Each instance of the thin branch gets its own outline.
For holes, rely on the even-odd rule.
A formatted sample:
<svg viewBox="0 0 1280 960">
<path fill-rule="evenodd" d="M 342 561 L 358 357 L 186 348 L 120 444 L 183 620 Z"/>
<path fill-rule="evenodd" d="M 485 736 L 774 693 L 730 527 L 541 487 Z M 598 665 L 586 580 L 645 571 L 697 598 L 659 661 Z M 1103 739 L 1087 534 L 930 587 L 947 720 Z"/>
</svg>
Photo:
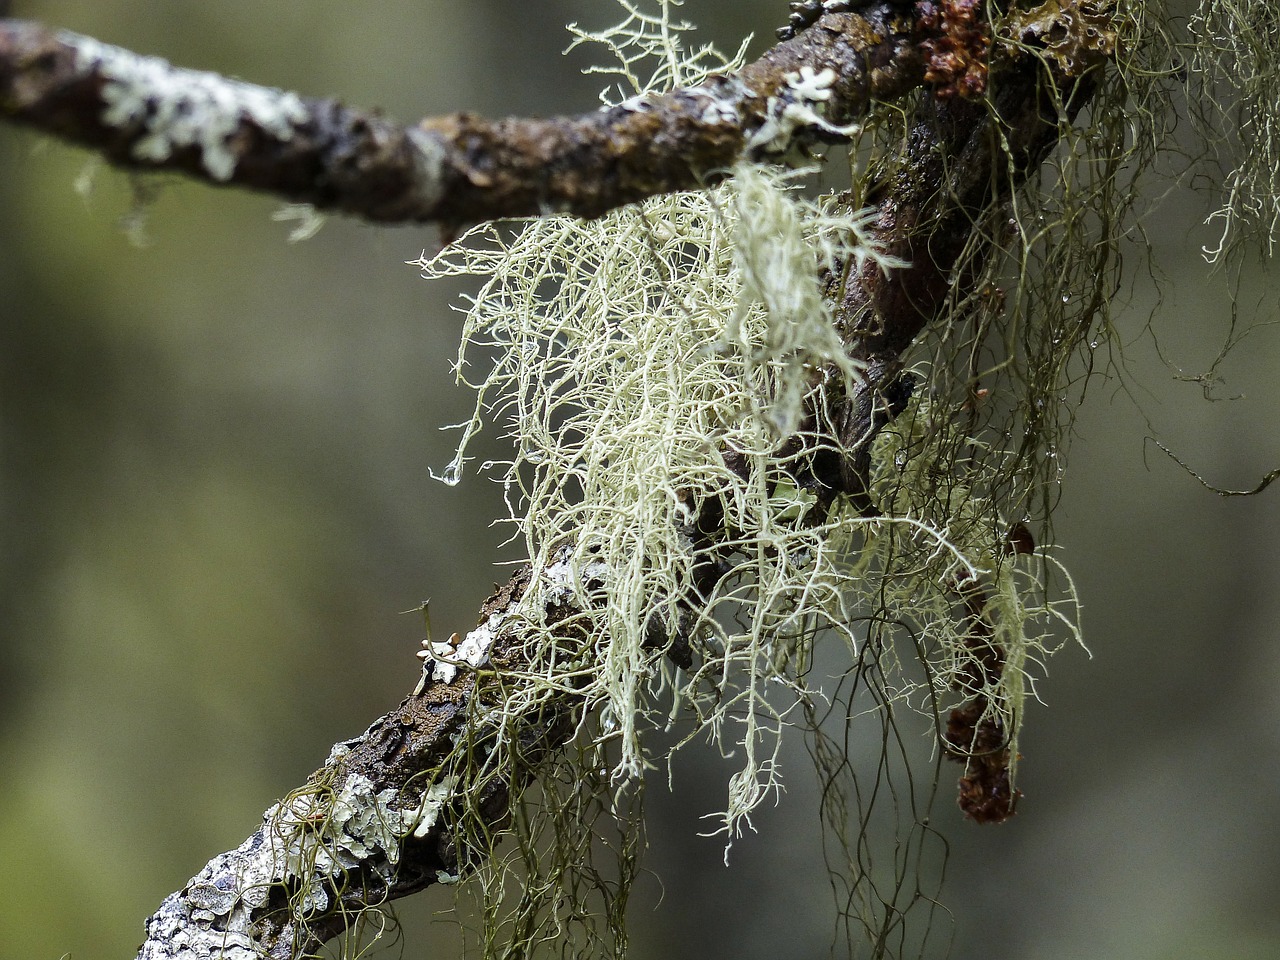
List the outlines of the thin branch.
<svg viewBox="0 0 1280 960">
<path fill-rule="evenodd" d="M 265 813 L 262 826 L 238 848 L 218 856 L 180 890 L 169 896 L 147 923 L 147 939 L 138 953 L 140 960 L 187 960 L 216 957 L 226 960 L 289 960 L 312 952 L 350 927 L 369 911 L 440 882 L 454 882 L 485 853 L 458 847 L 461 840 L 451 829 L 465 810 L 481 817 L 490 830 L 501 830 L 511 799 L 529 781 L 541 758 L 570 739 L 576 726 L 581 704 L 567 692 L 536 716 L 521 717 L 523 726 L 513 734 L 519 743 L 522 772 L 501 770 L 473 782 L 471 796 L 456 796 L 439 774 L 460 739 L 467 736 L 473 765 L 483 767 L 499 735 L 476 736 L 481 717 L 501 712 L 501 704 L 529 672 L 522 619 L 515 610 L 528 591 L 536 591 L 548 623 L 567 639 L 577 639 L 576 610 L 565 598 L 576 593 L 567 562 L 534 574 L 524 567 L 483 604 L 480 625 L 456 645 L 468 668 L 453 671 L 437 660 L 419 689 L 358 737 L 335 745 L 325 766 L 301 788 Z M 603 585 L 586 574 L 580 587 L 598 593 Z"/>
<path fill-rule="evenodd" d="M 0 21 L 0 115 L 86 147 L 126 169 L 178 171 L 209 183 L 266 191 L 282 198 L 384 223 L 438 222 L 450 227 L 489 219 L 566 212 L 590 218 L 645 197 L 707 185 L 743 155 L 779 158 L 816 141 L 840 139 L 840 128 L 865 114 L 871 101 L 893 101 L 920 84 L 926 74 L 915 23 L 893 0 L 878 0 L 857 13 L 833 13 L 733 75 L 719 76 L 699 85 L 573 117 L 489 120 L 461 112 L 405 126 L 377 114 L 169 64 L 82 36 L 21 21 Z"/>
</svg>

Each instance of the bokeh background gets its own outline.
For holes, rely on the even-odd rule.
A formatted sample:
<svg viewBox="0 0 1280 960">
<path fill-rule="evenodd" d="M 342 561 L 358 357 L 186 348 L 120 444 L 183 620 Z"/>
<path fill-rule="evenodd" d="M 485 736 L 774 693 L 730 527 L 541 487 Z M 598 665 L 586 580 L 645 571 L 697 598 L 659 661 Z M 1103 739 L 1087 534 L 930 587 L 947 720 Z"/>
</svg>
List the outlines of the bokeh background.
<svg viewBox="0 0 1280 960">
<path fill-rule="evenodd" d="M 330 221 L 314 240 L 290 245 L 273 200 L 172 181 L 132 180 L 37 136 L 0 126 L 0 959 L 132 957 L 146 916 L 214 854 L 240 843 L 267 807 L 413 687 L 421 619 L 407 611 L 429 596 L 436 631 L 466 629 L 500 570 L 499 488 L 474 476 L 453 489 L 429 479 L 449 459 L 454 436 L 437 428 L 464 418 L 472 400 L 450 374 L 460 321 L 448 306 L 460 288 L 423 282 L 406 262 L 438 244 L 434 231 Z M 941 921 L 954 958 L 1268 958 L 1280 955 L 1280 488 L 1252 498 L 1219 499 L 1144 441 L 1156 435 L 1217 484 L 1247 488 L 1280 463 L 1280 320 L 1280 285 L 1257 269 L 1245 279 L 1241 321 L 1262 323 L 1215 371 L 1225 379 L 1208 393 L 1190 377 L 1209 370 L 1230 329 L 1228 287 L 1198 253 L 1214 236 L 1205 199 L 1176 191 L 1148 217 L 1156 283 L 1140 271 L 1118 314 L 1127 374 L 1096 380 L 1078 414 L 1056 532 L 1082 597 L 1090 655 L 1068 646 L 1055 658 L 1023 740 L 1023 812 L 1006 826 L 977 829 L 942 799 L 934 821 L 951 843 Z M 400 119 L 464 108 L 491 114 L 581 111 L 595 105 L 599 79 L 578 75 L 586 59 L 561 59 L 567 21 L 603 27 L 615 16 L 608 0 L 316 0 L 295 4 L 232 0 L 18 0 L 15 13 L 195 66 L 385 110 Z M 696 836 L 723 793 L 722 770 L 683 762 L 674 795 L 650 789 L 652 859 L 666 898 L 632 916 L 636 957 L 801 958 L 828 954 L 834 914 L 818 845 L 813 787 L 800 754 L 790 760 L 788 792 L 723 866 L 721 841 Z M 685 12 L 726 49 L 753 31 L 757 51 L 786 14 L 782 0 L 690 0 Z M 450 955 L 457 934 L 434 918 L 451 900 L 436 889 L 404 906 L 405 956 Z"/>
</svg>

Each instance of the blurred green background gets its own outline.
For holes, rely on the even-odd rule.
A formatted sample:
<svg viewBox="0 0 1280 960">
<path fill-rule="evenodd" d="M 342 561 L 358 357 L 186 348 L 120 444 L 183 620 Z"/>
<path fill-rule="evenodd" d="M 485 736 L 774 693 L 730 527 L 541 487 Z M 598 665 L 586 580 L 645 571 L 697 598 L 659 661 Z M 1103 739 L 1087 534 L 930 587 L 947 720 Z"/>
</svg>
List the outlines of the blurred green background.
<svg viewBox="0 0 1280 960">
<path fill-rule="evenodd" d="M 450 458 L 453 435 L 436 429 L 465 417 L 471 401 L 449 371 L 461 320 L 448 306 L 459 288 L 423 282 L 406 262 L 438 244 L 433 231 L 330 221 L 312 241 L 289 245 L 273 200 L 155 179 L 136 182 L 32 134 L 0 127 L 0 749 L 0 959 L 132 957 L 148 913 L 216 853 L 240 843 L 267 807 L 414 686 L 420 617 L 400 614 L 430 596 L 435 630 L 467 629 L 500 569 L 499 488 L 476 476 L 451 489 L 429 479 Z M 1215 483 L 1247 488 L 1280 463 L 1280 328 L 1261 327 L 1228 356 L 1214 403 L 1177 375 L 1205 372 L 1228 332 L 1227 287 L 1198 254 L 1214 238 L 1203 199 L 1174 195 L 1149 218 L 1158 283 L 1137 281 L 1119 315 L 1129 376 L 1096 381 L 1078 418 L 1056 531 L 1083 598 L 1091 659 L 1074 647 L 1057 656 L 1023 738 L 1022 814 L 1001 828 L 965 824 L 944 794 L 934 820 L 951 842 L 941 932 L 957 958 L 1268 958 L 1280 955 L 1280 599 L 1280 488 L 1251 499 L 1220 500 L 1143 442 L 1153 432 Z M 591 109 L 601 81 L 577 75 L 586 59 L 560 59 L 568 20 L 601 27 L 615 18 L 607 0 L 354 2 L 19 0 L 14 13 L 196 66 L 411 117 L 456 109 L 540 114 Z M 633 915 L 636 957 L 801 958 L 828 954 L 834 914 L 820 854 L 806 759 L 789 755 L 788 793 L 723 867 L 721 841 L 695 836 L 724 792 L 719 771 L 684 762 L 674 796 L 650 790 L 652 857 L 666 899 Z M 685 12 L 726 49 L 754 31 L 757 51 L 787 13 L 781 0 L 690 0 Z M 407 955 L 450 955 L 456 934 L 431 918 L 450 901 L 435 889 L 403 909 Z M 1280 283 L 1246 276 L 1243 317 L 1280 319 Z M 125 236 L 141 208 L 145 246 Z"/>
</svg>

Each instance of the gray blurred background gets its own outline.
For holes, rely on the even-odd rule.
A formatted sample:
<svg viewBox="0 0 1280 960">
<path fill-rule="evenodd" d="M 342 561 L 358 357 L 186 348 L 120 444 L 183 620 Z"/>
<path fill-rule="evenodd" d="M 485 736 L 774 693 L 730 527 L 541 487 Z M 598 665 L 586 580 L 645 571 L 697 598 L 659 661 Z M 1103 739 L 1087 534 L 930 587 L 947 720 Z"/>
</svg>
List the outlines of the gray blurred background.
<svg viewBox="0 0 1280 960">
<path fill-rule="evenodd" d="M 430 596 L 435 630 L 467 629 L 499 570 L 499 489 L 476 476 L 451 489 L 428 478 L 449 460 L 453 436 L 436 428 L 463 419 L 472 401 L 449 371 L 461 319 L 448 306 L 459 288 L 423 282 L 406 262 L 438 243 L 433 232 L 330 221 L 312 241 L 289 245 L 273 200 L 177 182 L 131 181 L 58 144 L 0 126 L 0 772 L 0 958 L 132 957 L 146 916 L 214 854 L 241 842 L 266 808 L 413 686 L 421 618 L 403 612 Z M 975 828 L 953 810 L 949 769 L 933 821 L 951 841 L 941 932 L 957 958 L 1269 958 L 1280 955 L 1280 613 L 1280 488 L 1251 499 L 1220 500 L 1143 442 L 1153 431 L 1208 479 L 1247 488 L 1280 463 L 1280 328 L 1261 327 L 1228 357 L 1210 403 L 1198 384 L 1176 379 L 1208 370 L 1228 330 L 1227 284 L 1203 265 L 1205 201 L 1175 193 L 1149 220 L 1160 286 L 1138 280 L 1119 313 L 1128 377 L 1094 382 L 1077 422 L 1056 533 L 1083 598 L 1089 656 L 1070 646 L 1055 658 L 1022 742 L 1022 813 L 1006 826 Z M 615 18 L 607 0 L 196 2 L 192 0 L 18 0 L 15 13 L 198 67 L 385 110 L 403 119 L 456 109 L 541 114 L 593 108 L 600 80 L 577 75 L 586 59 L 560 59 L 568 20 L 601 27 Z M 817 842 L 814 791 L 801 753 L 790 759 L 787 794 L 723 867 L 721 841 L 695 836 L 723 794 L 722 771 L 683 762 L 674 797 L 650 789 L 652 857 L 666 900 L 633 912 L 635 957 L 806 958 L 829 953 L 834 913 Z M 726 49 L 752 31 L 757 52 L 787 13 L 782 0 L 690 0 L 685 12 Z M 434 889 L 403 908 L 408 956 L 450 956 L 457 934 L 432 918 L 451 898 Z M 1242 317 L 1275 322 L 1280 284 L 1247 277 Z M 144 247 L 125 234 L 145 198 Z"/>
</svg>

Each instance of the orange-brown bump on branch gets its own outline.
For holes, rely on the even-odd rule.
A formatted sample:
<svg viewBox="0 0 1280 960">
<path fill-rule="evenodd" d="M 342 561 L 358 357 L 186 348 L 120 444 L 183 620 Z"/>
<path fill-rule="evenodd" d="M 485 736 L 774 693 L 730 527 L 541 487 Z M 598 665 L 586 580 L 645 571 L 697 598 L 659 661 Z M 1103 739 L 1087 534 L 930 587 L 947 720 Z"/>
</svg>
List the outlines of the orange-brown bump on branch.
<svg viewBox="0 0 1280 960">
<path fill-rule="evenodd" d="M 936 96 L 943 99 L 958 97 L 970 99 L 982 96 L 986 92 L 991 35 L 981 0 L 920 0 L 915 5 L 920 48 L 926 60 L 925 84 L 933 88 Z"/>
<path fill-rule="evenodd" d="M 973 692 L 968 700 L 950 712 L 943 736 L 943 749 L 947 758 L 965 764 L 964 772 L 959 780 L 957 802 L 966 817 L 978 823 L 999 823 L 1013 817 L 1021 792 L 1013 788 L 1011 774 L 1012 757 L 1008 732 L 985 692 L 999 681 L 1006 666 L 1005 652 L 997 641 L 986 611 L 989 597 L 976 580 L 966 579 L 953 585 L 953 590 L 964 607 L 964 639 L 971 662 L 956 684 Z"/>
<path fill-rule="evenodd" d="M 944 737 L 947 758 L 965 763 L 965 771 L 959 779 L 957 802 L 966 817 L 978 823 L 1002 823 L 1014 815 L 1021 792 L 1013 787 L 1010 772 L 1012 758 L 1007 735 L 1001 723 L 993 717 L 982 718 L 986 703 L 986 698 L 979 696 L 952 710 L 949 716 Z"/>
</svg>

